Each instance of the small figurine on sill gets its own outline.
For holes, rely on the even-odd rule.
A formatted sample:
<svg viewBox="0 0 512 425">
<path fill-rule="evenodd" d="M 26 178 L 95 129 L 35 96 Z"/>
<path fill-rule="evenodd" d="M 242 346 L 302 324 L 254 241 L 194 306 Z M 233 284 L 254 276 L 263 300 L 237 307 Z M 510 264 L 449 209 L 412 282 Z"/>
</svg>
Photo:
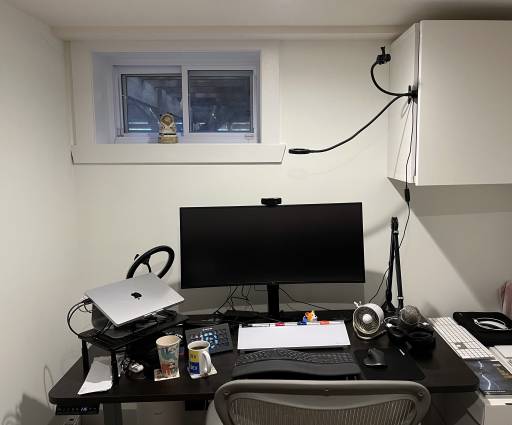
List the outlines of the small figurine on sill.
<svg viewBox="0 0 512 425">
<path fill-rule="evenodd" d="M 168 144 L 174 143 L 178 143 L 178 138 L 176 134 L 176 126 L 174 118 L 171 113 L 167 112 L 168 113 L 161 114 L 159 120 L 160 126 L 159 135 L 159 143 Z"/>
<path fill-rule="evenodd" d="M 318 318 L 314 310 L 306 312 L 305 313 L 303 320 L 304 321 L 309 322 L 313 322 L 317 321 Z"/>
</svg>

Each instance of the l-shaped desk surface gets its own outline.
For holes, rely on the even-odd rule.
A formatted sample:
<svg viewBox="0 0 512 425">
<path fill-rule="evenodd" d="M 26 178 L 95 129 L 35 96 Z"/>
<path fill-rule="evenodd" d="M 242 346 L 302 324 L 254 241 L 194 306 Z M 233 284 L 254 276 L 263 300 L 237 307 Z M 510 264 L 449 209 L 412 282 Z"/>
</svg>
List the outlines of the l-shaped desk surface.
<svg viewBox="0 0 512 425">
<path fill-rule="evenodd" d="M 212 361 L 218 373 L 207 378 L 195 380 L 190 378 L 186 369 L 186 358 L 180 358 L 180 379 L 155 382 L 147 380 L 135 380 L 122 376 L 119 383 L 107 392 L 90 394 L 80 396 L 76 394 L 84 381 L 84 376 L 81 358 L 76 362 L 49 392 L 49 401 L 60 406 L 82 406 L 102 404 L 109 408 L 121 403 L 193 400 L 210 400 L 221 385 L 231 380 L 231 373 L 238 354 L 236 348 L 232 351 L 214 355 Z M 425 377 L 416 381 L 423 385 L 432 393 L 451 393 L 472 392 L 478 389 L 478 379 L 465 363 L 452 350 L 441 337 L 437 336 L 435 349 L 430 353 L 410 354 Z M 347 322 L 347 329 L 351 343 L 350 350 L 354 352 L 374 347 L 385 350 L 393 347 L 386 335 L 381 336 L 374 340 L 363 341 L 354 335 L 351 322 Z M 343 317 L 351 317 L 351 311 L 323 311 L 318 313 L 322 319 L 331 320 Z M 209 319 L 207 315 L 188 316 L 193 322 Z M 113 420 L 108 423 L 123 423 Z"/>
</svg>

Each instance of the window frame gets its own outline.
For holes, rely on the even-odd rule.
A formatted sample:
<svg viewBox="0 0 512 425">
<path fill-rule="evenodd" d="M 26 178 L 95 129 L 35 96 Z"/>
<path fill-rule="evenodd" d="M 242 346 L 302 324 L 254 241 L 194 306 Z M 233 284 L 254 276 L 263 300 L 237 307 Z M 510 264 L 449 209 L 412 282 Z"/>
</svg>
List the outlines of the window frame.
<svg viewBox="0 0 512 425">
<path fill-rule="evenodd" d="M 158 66 L 150 65 L 146 66 L 138 65 L 113 65 L 113 86 L 114 92 L 113 99 L 114 105 L 115 133 L 114 144 L 152 144 L 158 142 L 158 133 L 124 133 L 123 126 L 124 113 L 123 109 L 121 76 L 127 74 L 161 75 L 166 74 L 181 74 L 182 94 L 183 135 L 178 135 L 179 143 L 205 143 L 209 144 L 222 143 L 242 143 L 259 143 L 259 81 L 258 66 L 254 65 L 177 65 Z M 190 132 L 190 104 L 188 78 L 188 72 L 195 71 L 252 71 L 252 77 L 251 98 L 252 110 L 253 132 Z"/>
<path fill-rule="evenodd" d="M 279 67 L 279 42 L 273 40 L 107 40 L 99 39 L 71 41 L 66 45 L 70 94 L 70 112 L 73 118 L 71 152 L 74 164 L 278 164 L 283 161 L 286 145 L 281 142 Z M 114 120 L 106 118 L 114 115 L 113 99 L 114 95 L 112 71 L 102 70 L 101 78 L 110 72 L 110 77 L 105 79 L 98 91 L 96 87 L 97 75 L 97 60 L 120 56 L 124 61 L 115 61 L 120 65 L 133 65 L 132 61 L 124 60 L 138 54 L 142 56 L 135 64 L 160 66 L 171 64 L 168 60 L 155 59 L 155 55 L 163 55 L 166 59 L 171 55 L 179 55 L 184 53 L 198 53 L 213 54 L 232 59 L 228 67 L 247 66 L 247 57 L 259 62 L 258 77 L 258 88 L 259 104 L 256 111 L 260 120 L 255 128 L 258 132 L 258 143 L 230 143 L 226 133 L 219 135 L 224 139 L 219 143 L 179 143 L 170 145 L 151 143 L 114 143 L 115 133 Z M 195 61 L 190 66 L 201 66 Z M 103 105 L 99 110 L 97 104 Z"/>
<path fill-rule="evenodd" d="M 158 134 L 150 132 L 146 133 L 124 133 L 124 107 L 122 97 L 122 87 L 121 78 L 123 74 L 138 75 L 176 75 L 181 74 L 181 70 L 179 66 L 175 65 L 163 66 L 121 65 L 113 65 L 113 91 L 114 121 L 115 135 L 114 144 L 156 143 L 158 140 Z"/>
<path fill-rule="evenodd" d="M 258 67 L 238 65 L 220 66 L 195 65 L 191 66 L 182 66 L 182 85 L 184 96 L 186 95 L 187 106 L 186 111 L 183 108 L 183 115 L 184 127 L 183 125 L 185 143 L 259 143 L 259 84 Z M 228 132 L 224 133 L 220 132 L 213 133 L 203 132 L 189 132 L 190 120 L 189 114 L 190 108 L 189 88 L 188 79 L 188 71 L 204 71 L 253 71 L 252 86 L 252 100 L 251 98 L 252 108 L 253 132 L 244 133 L 242 132 Z"/>
</svg>

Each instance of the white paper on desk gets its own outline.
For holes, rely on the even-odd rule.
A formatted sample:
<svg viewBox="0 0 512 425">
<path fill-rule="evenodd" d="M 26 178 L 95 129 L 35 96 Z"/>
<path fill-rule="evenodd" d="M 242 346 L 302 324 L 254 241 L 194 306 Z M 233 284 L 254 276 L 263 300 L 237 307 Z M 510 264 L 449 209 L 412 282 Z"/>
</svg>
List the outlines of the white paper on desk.
<svg viewBox="0 0 512 425">
<path fill-rule="evenodd" d="M 97 392 L 103 392 L 109 390 L 112 386 L 112 373 L 108 358 L 95 358 L 92 364 L 88 374 L 82 386 L 78 392 L 78 395 L 80 395 Z"/>
<path fill-rule="evenodd" d="M 299 325 L 275 326 L 273 323 L 266 326 L 259 325 L 254 327 L 239 327 L 237 348 L 240 350 L 255 350 L 275 348 L 320 348 L 346 346 L 351 345 L 344 322 L 338 322 L 324 325 Z"/>
</svg>

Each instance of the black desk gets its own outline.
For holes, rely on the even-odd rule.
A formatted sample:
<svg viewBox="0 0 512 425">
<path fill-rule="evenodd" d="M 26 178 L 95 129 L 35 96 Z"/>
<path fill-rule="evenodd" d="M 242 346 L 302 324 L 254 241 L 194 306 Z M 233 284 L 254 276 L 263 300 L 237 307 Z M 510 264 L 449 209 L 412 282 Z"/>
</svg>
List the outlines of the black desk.
<svg viewBox="0 0 512 425">
<path fill-rule="evenodd" d="M 122 425 L 120 403 L 195 400 L 212 400 L 218 387 L 231 380 L 231 372 L 237 355 L 236 351 L 214 355 L 212 361 L 219 373 L 205 379 L 191 380 L 186 369 L 186 358 L 180 358 L 180 378 L 176 380 L 153 382 L 145 380 L 132 380 L 123 375 L 118 385 L 107 392 L 78 396 L 77 393 L 84 380 L 82 362 L 80 358 L 49 392 L 50 403 L 66 406 L 81 406 L 103 404 L 106 425 Z M 413 358 L 426 378 L 417 381 L 434 393 L 474 392 L 478 387 L 478 379 L 466 365 L 441 338 L 437 336 L 437 345 L 431 356 Z M 372 341 L 362 341 L 354 335 L 351 324 L 347 322 L 347 328 L 351 342 L 350 350 L 354 351 L 371 347 L 388 348 L 390 344 L 386 334 Z M 321 312 L 321 319 L 331 319 L 338 318 L 342 315 L 348 316 L 346 312 Z M 192 321 L 207 319 L 209 316 L 189 316 Z"/>
</svg>

